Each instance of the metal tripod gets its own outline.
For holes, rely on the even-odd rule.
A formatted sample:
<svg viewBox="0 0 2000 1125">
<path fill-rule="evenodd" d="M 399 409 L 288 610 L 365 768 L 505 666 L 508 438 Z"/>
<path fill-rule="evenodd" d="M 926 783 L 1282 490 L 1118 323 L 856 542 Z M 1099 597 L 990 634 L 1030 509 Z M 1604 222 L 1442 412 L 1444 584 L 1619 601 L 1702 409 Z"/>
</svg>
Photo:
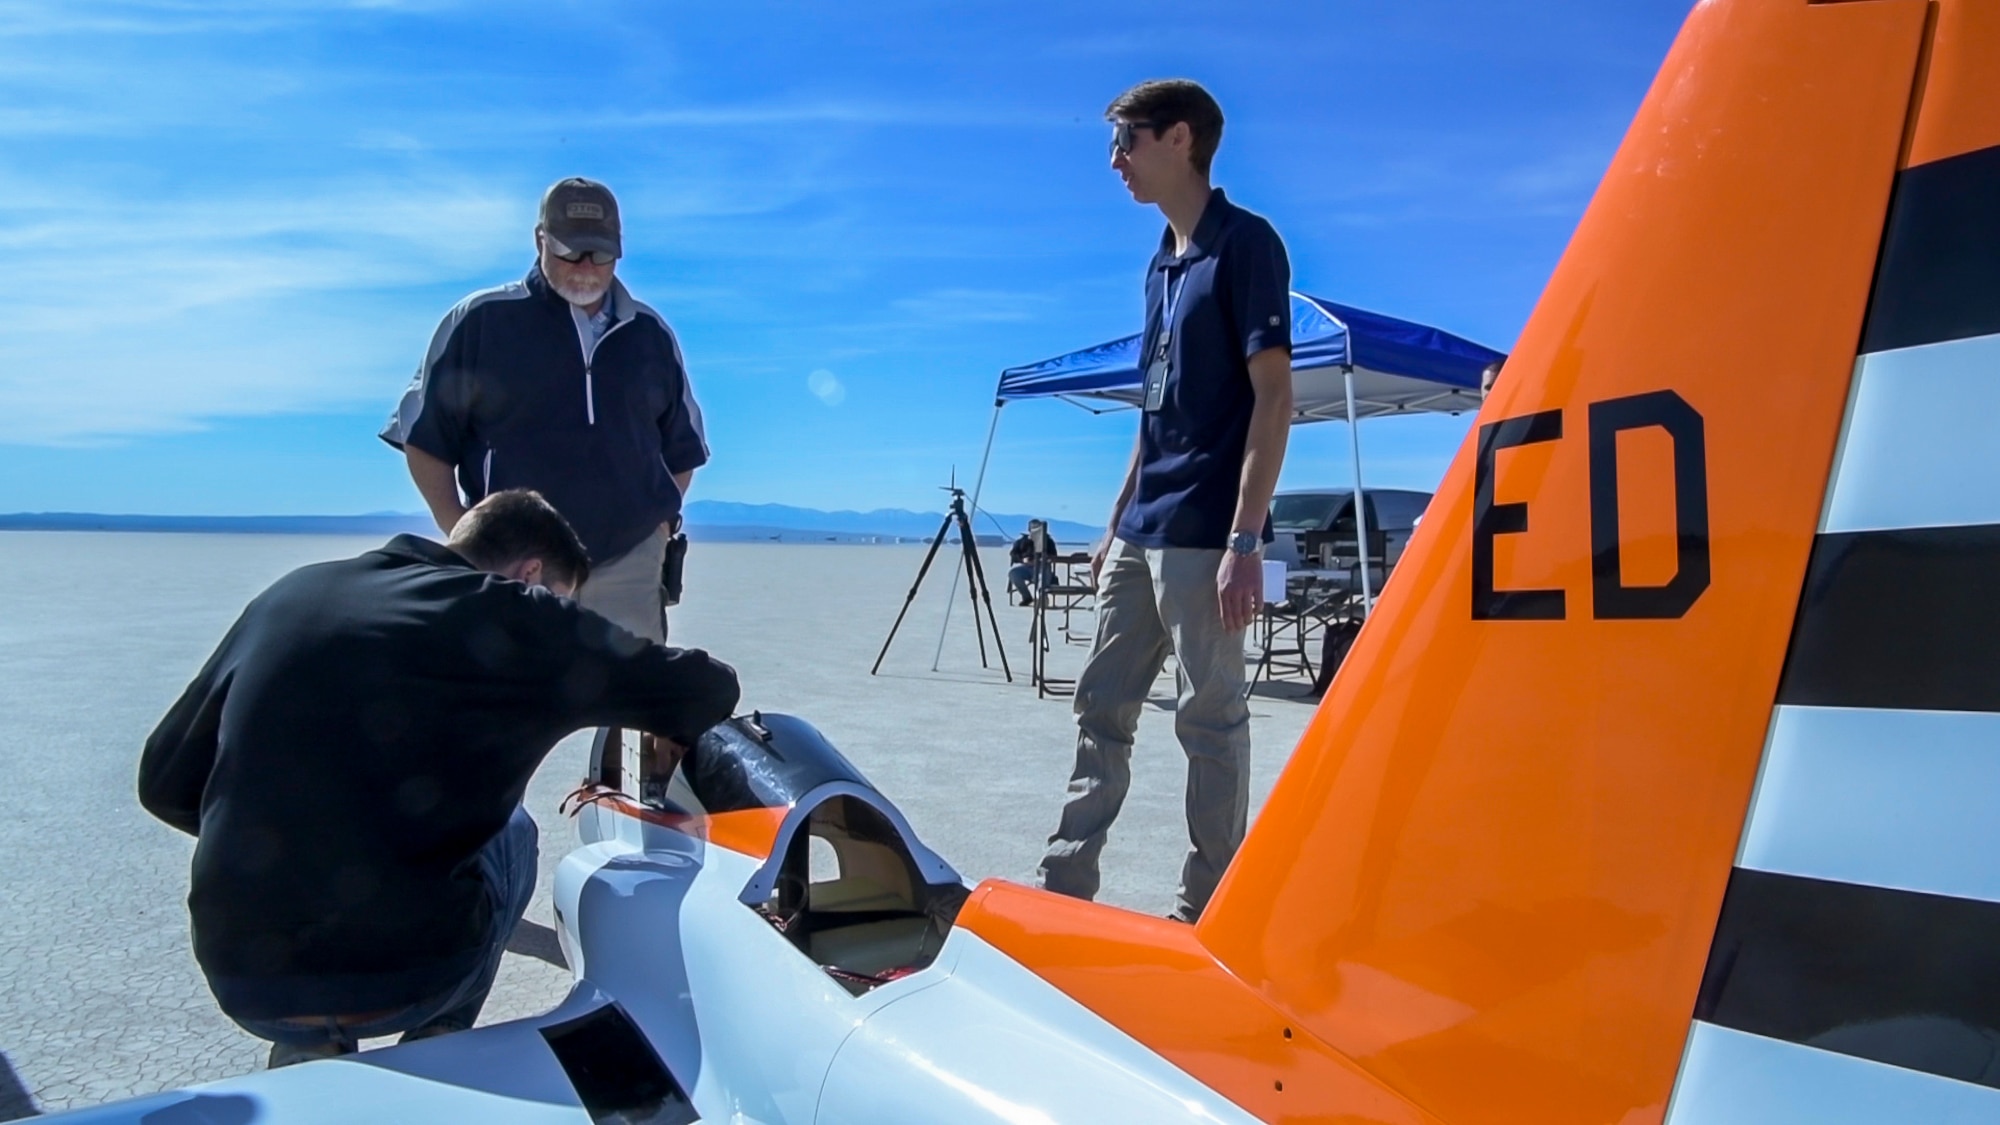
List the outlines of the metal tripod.
<svg viewBox="0 0 2000 1125">
<path fill-rule="evenodd" d="M 968 582 L 968 595 L 973 603 L 975 629 L 978 636 L 982 667 L 988 667 L 983 625 L 979 617 L 979 610 L 983 602 L 987 622 L 992 625 L 996 651 L 1008 682 L 1012 679 L 983 571 L 965 501 L 965 490 L 950 485 L 944 489 L 952 494 L 951 503 L 924 559 L 902 607 L 871 669 L 870 675 L 876 674 L 929 569 L 952 526 L 957 525 L 962 551 L 963 566 Z"/>
</svg>

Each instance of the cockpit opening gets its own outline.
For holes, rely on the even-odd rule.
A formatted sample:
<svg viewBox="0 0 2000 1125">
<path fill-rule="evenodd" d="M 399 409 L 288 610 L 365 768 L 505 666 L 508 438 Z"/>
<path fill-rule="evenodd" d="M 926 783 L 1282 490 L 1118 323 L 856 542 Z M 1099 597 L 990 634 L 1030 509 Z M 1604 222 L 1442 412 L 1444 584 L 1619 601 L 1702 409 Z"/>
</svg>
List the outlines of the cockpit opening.
<svg viewBox="0 0 2000 1125">
<path fill-rule="evenodd" d="M 969 891 L 962 883 L 928 883 L 896 825 L 880 811 L 857 797 L 837 794 L 818 804 L 786 843 L 770 897 L 753 907 L 807 956 L 856 996 L 926 967 L 936 958 Z"/>
<path fill-rule="evenodd" d="M 590 784 L 635 795 L 649 808 L 698 818 L 756 809 L 788 810 L 765 862 L 738 895 L 741 902 L 764 917 L 799 950 L 855 995 L 928 967 L 938 955 L 969 892 L 958 872 L 919 841 L 899 812 L 811 725 L 791 715 L 756 713 L 717 724 L 678 762 L 649 754 L 636 734 L 601 731 L 593 750 Z"/>
</svg>

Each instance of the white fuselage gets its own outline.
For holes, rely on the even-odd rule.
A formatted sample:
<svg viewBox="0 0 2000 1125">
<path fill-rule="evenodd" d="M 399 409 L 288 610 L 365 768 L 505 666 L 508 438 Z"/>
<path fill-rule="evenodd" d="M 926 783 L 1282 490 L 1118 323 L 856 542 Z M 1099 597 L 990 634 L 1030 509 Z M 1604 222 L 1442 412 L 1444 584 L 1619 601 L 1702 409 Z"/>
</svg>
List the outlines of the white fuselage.
<svg viewBox="0 0 2000 1125">
<path fill-rule="evenodd" d="M 1021 1125 L 1255 1121 L 1252 1117 L 967 931 L 953 930 L 930 966 L 853 996 L 738 897 L 764 861 L 600 805 L 586 804 L 579 814 L 583 845 L 561 862 L 554 887 L 560 938 L 578 981 L 569 997 L 550 1013 L 438 1039 L 271 1071 L 64 1115 L 72 1120 L 103 1123 L 157 1121 L 162 1110 L 194 1120 L 296 1123 L 460 1121 L 518 1125 L 592 1120 L 541 1031 L 617 1001 L 690 1095 L 702 1121 L 772 1125 L 859 1122 L 881 1125 L 993 1122 Z"/>
</svg>

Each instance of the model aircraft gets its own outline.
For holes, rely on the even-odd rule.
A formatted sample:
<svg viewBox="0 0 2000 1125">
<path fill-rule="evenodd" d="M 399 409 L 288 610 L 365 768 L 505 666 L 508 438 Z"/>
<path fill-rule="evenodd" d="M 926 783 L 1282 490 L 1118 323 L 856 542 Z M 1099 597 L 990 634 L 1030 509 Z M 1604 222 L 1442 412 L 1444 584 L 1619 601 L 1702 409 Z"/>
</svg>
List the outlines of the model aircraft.
<svg viewBox="0 0 2000 1125">
<path fill-rule="evenodd" d="M 2000 450 L 2000 3 L 1992 0 L 1704 0 L 1691 14 L 1397 572 L 1200 923 L 1193 928 L 991 880 L 969 889 L 879 792 L 803 721 L 769 714 L 714 729 L 677 774 L 651 777 L 624 736 L 604 735 L 578 802 L 583 846 L 562 863 L 555 894 L 575 991 L 546 1016 L 82 1112 L 97 1121 L 1305 1122 L 1593 1125 L 2000 1120 Z"/>
</svg>

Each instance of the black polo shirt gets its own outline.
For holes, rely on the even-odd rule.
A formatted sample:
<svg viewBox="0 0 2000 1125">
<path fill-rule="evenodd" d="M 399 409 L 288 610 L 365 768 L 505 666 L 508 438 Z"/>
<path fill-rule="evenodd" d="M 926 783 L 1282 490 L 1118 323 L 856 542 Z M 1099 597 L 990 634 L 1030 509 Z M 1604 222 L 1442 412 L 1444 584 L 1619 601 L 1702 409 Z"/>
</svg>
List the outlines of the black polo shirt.
<svg viewBox="0 0 2000 1125">
<path fill-rule="evenodd" d="M 1138 477 L 1135 489 L 1116 530 L 1117 537 L 1144 547 L 1224 548 L 1231 532 L 1254 397 L 1246 360 L 1263 349 L 1290 348 L 1290 267 L 1285 247 L 1270 222 L 1229 202 L 1220 188 L 1213 190 L 1184 255 L 1175 256 L 1173 231 L 1169 226 L 1148 269 L 1146 288 L 1147 315 L 1140 356 L 1142 373 L 1153 356 L 1172 305 L 1168 376 L 1160 408 L 1142 413 Z"/>
<path fill-rule="evenodd" d="M 410 1005 L 458 985 L 480 962 L 491 920 L 476 853 L 508 823 L 540 761 L 570 731 L 601 724 L 650 731 L 686 744 L 729 715 L 739 696 L 734 671 L 696 650 L 674 650 L 642 641 L 572 601 L 474 568 L 445 546 L 400 535 L 378 551 L 295 570 L 253 600 L 146 744 L 138 769 L 141 804 L 168 824 L 197 836 L 188 899 L 196 957 L 224 1011 L 244 1020 L 364 1012 Z"/>
</svg>

